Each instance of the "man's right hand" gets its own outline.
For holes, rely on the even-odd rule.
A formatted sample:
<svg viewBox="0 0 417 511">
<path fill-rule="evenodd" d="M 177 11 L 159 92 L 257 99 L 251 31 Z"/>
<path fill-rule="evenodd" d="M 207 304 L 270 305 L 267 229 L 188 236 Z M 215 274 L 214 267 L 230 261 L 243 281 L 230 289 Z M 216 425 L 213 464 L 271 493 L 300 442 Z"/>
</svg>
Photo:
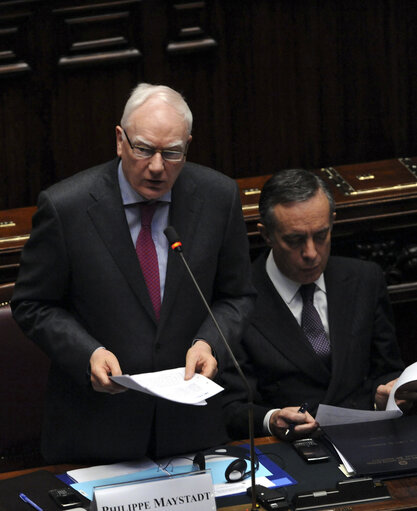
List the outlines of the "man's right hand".
<svg viewBox="0 0 417 511">
<path fill-rule="evenodd" d="M 269 426 L 272 433 L 278 438 L 285 440 L 291 440 L 298 438 L 309 436 L 314 431 L 318 428 L 319 424 L 308 412 L 300 413 L 298 411 L 299 407 L 287 407 L 276 411 L 271 416 L 269 422 Z M 290 432 L 287 436 L 285 432 L 290 428 Z M 293 424 L 293 428 L 289 427 Z"/>
<path fill-rule="evenodd" d="M 98 392 L 106 392 L 112 394 L 120 393 L 126 391 L 127 389 L 113 382 L 109 377 L 111 375 L 117 376 L 122 374 L 118 360 L 113 353 L 103 348 L 94 351 L 90 359 L 91 383 L 94 390 Z"/>
</svg>

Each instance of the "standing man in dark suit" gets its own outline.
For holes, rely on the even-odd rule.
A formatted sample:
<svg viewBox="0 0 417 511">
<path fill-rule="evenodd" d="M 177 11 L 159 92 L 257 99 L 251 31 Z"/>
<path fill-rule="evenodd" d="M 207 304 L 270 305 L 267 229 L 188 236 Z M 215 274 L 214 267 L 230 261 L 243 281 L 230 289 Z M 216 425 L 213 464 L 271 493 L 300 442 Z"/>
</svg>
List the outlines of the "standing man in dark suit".
<svg viewBox="0 0 417 511">
<path fill-rule="evenodd" d="M 325 183 L 313 173 L 298 168 L 277 173 L 266 183 L 261 194 L 259 208 L 261 218 L 258 228 L 270 250 L 254 262 L 253 281 L 258 292 L 255 310 L 242 342 L 242 362 L 244 370 L 254 387 L 255 401 L 255 435 L 274 434 L 279 437 L 292 438 L 309 434 L 319 426 L 313 417 L 320 403 L 359 409 L 385 408 L 390 389 L 403 367 L 395 335 L 391 309 L 382 271 L 376 264 L 342 257 L 330 257 L 331 233 L 335 212 L 334 200 Z M 234 438 L 247 438 L 245 393 L 233 371 L 225 373 L 225 413 L 230 435 Z M 303 402 L 309 403 L 309 413 L 296 413 Z M 284 437 L 290 422 L 296 423 L 293 435 Z"/>
<path fill-rule="evenodd" d="M 221 417 L 220 397 L 212 397 L 206 406 L 182 405 L 133 391 L 125 391 L 110 379 L 109 375 L 144 373 L 184 366 L 186 380 L 197 371 L 212 379 L 225 363 L 226 354 L 218 334 L 178 256 L 170 251 L 163 231 L 168 224 L 174 226 L 183 242 L 184 253 L 226 337 L 231 343 L 240 338 L 246 318 L 252 309 L 254 292 L 251 285 L 247 237 L 236 182 L 218 172 L 184 161 L 191 138 L 192 115 L 182 96 L 168 87 L 140 84 L 131 94 L 116 132 L 118 159 L 82 172 L 51 187 L 40 194 L 31 236 L 23 251 L 20 271 L 12 303 L 14 316 L 26 334 L 42 348 L 52 360 L 43 431 L 43 454 L 49 462 L 75 461 L 82 462 L 134 459 L 146 454 L 157 458 L 220 444 L 227 439 Z"/>
</svg>

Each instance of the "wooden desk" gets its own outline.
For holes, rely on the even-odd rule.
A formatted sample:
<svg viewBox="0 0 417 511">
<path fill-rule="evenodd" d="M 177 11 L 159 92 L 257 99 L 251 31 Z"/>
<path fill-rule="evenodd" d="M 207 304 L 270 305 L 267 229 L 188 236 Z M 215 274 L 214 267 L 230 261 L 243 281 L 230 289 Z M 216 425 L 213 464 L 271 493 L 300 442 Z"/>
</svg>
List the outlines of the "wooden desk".
<svg viewBox="0 0 417 511">
<path fill-rule="evenodd" d="M 330 508 L 335 511 L 382 511 L 417 510 L 417 476 L 411 477 L 390 480 L 385 482 L 390 492 L 392 499 L 386 501 L 369 503 Z M 0 480 L 7 479 L 39 470 L 47 470 L 55 474 L 63 473 L 74 469 L 83 467 L 83 465 L 64 464 L 66 465 L 53 465 L 16 471 L 5 473 L 0 473 Z M 219 511 L 249 511 L 251 505 L 247 504 L 232 506 L 218 508 Z M 276 443 L 274 436 L 256 439 L 256 445 L 264 445 Z"/>
<path fill-rule="evenodd" d="M 417 510 L 417 476 L 413 477 L 402 478 L 385 481 L 385 483 L 388 488 L 392 498 L 388 501 L 359 504 L 348 506 L 323 508 L 322 511 L 353 511 L 378 511 Z M 246 505 L 233 506 L 218 508 L 221 511 L 249 511 L 250 506 Z M 276 437 L 265 437 L 256 439 L 256 445 L 263 445 L 277 443 Z M 314 465 L 310 468 L 314 469 Z"/>
</svg>

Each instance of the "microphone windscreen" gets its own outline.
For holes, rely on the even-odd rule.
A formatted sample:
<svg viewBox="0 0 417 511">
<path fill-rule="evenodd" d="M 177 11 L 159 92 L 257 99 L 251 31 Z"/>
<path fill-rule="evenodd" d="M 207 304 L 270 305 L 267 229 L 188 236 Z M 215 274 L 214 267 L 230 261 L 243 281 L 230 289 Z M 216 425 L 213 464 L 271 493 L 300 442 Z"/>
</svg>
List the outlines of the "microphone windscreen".
<svg viewBox="0 0 417 511">
<path fill-rule="evenodd" d="M 174 227 L 170 226 L 169 226 L 165 228 L 164 233 L 167 238 L 169 243 L 172 250 L 178 252 L 182 252 L 182 244 L 179 238 L 179 236 Z"/>
<path fill-rule="evenodd" d="M 180 241 L 179 238 L 179 236 L 174 227 L 170 226 L 169 226 L 165 228 L 164 233 L 168 240 L 168 241 L 171 245 L 175 243 Z"/>
</svg>

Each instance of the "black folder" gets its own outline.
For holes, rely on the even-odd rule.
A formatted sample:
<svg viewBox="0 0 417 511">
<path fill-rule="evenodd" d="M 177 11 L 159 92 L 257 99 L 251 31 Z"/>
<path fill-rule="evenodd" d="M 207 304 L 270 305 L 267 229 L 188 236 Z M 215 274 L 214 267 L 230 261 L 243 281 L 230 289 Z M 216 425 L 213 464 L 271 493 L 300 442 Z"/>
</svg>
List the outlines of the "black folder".
<svg viewBox="0 0 417 511">
<path fill-rule="evenodd" d="M 371 422 L 322 427 L 328 438 L 340 451 L 351 464 L 358 475 L 373 476 L 384 478 L 417 474 L 417 415 Z"/>
<path fill-rule="evenodd" d="M 0 481 L 0 511 L 12 510 L 15 511 L 33 511 L 33 508 L 19 498 L 19 494 L 23 493 L 41 508 L 45 511 L 56 511 L 60 509 L 48 494 L 49 489 L 64 488 L 68 486 L 51 473 L 45 470 L 40 470 L 30 473 Z M 82 502 L 81 507 L 88 508 L 90 501 L 83 496 L 79 495 Z"/>
</svg>

